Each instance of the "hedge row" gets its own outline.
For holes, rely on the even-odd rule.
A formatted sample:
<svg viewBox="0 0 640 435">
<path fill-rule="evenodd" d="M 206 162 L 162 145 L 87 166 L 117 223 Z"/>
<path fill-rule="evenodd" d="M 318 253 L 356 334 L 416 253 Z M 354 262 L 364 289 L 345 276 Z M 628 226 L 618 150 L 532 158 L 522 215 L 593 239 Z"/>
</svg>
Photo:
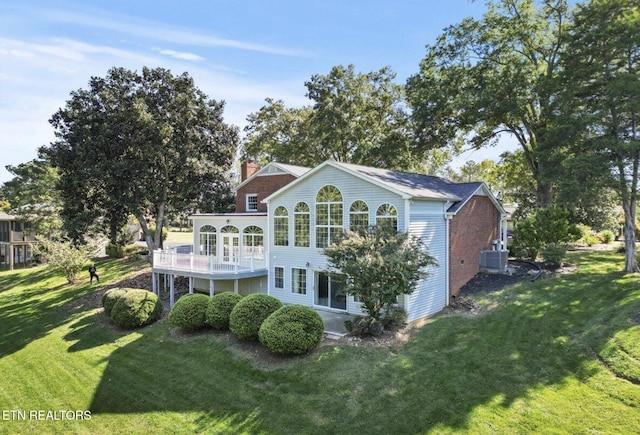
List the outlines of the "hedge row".
<svg viewBox="0 0 640 435">
<path fill-rule="evenodd" d="M 318 313 L 310 307 L 295 305 L 284 306 L 277 298 L 264 294 L 253 294 L 245 297 L 229 292 L 215 294 L 212 298 L 201 294 L 187 295 L 180 298 L 169 313 L 169 321 L 174 325 L 186 331 L 193 331 L 209 326 L 215 329 L 224 330 L 228 329 L 242 340 L 258 340 L 274 353 L 285 354 L 301 354 L 309 352 L 320 343 L 324 332 L 324 323 Z"/>
</svg>

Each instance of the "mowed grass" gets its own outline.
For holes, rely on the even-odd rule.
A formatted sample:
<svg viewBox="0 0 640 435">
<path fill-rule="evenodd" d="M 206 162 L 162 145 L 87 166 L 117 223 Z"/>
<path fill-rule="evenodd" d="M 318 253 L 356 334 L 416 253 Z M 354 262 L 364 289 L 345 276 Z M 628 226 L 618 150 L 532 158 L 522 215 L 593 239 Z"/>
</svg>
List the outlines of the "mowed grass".
<svg viewBox="0 0 640 435">
<path fill-rule="evenodd" d="M 164 322 L 134 331 L 117 331 L 105 322 L 92 286 L 85 281 L 72 286 L 45 268 L 0 273 L 0 388 L 1 433 L 215 433 L 324 434 L 505 433 L 640 434 L 640 277 L 620 273 L 623 258 L 617 254 L 597 252 L 572 256 L 580 269 L 571 275 L 521 283 L 498 292 L 477 297 L 490 310 L 481 316 L 443 315 L 432 319 L 401 349 L 372 348 L 326 345 L 304 359 L 294 359 L 277 370 L 261 370 L 228 349 L 215 333 L 200 333 L 184 337 Z M 6 411 L 59 410 L 91 410 L 91 420 L 21 420 Z M 102 286 L 146 265 L 121 260 L 99 263 Z"/>
<path fill-rule="evenodd" d="M 175 244 L 179 243 L 184 244 L 193 244 L 193 230 L 187 231 L 180 231 L 175 228 L 171 228 L 167 234 L 167 238 L 164 243 L 170 243 Z"/>
</svg>

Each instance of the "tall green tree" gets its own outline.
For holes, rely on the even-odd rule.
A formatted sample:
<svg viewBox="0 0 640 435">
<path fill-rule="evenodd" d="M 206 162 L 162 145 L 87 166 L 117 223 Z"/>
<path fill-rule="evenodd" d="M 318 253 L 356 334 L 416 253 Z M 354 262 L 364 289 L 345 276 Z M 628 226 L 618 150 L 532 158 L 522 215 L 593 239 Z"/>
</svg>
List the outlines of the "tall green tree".
<svg viewBox="0 0 640 435">
<path fill-rule="evenodd" d="M 187 73 L 177 76 L 162 68 L 152 69 L 144 67 L 141 74 L 121 68 L 111 69 L 105 78 L 91 77 L 88 89 L 73 91 L 65 107 L 58 110 L 49 121 L 55 130 L 57 140 L 41 150 L 59 170 L 60 178 L 58 185 L 62 193 L 66 215 L 106 212 L 105 218 L 124 223 L 129 214 L 134 215 L 142 227 L 148 247 L 152 250 L 161 247 L 162 228 L 168 212 L 182 210 L 204 201 L 207 194 L 215 195 L 228 189 L 228 176 L 238 145 L 238 133 L 236 128 L 226 124 L 223 119 L 224 103 L 209 99 L 194 83 Z M 157 230 L 152 234 L 149 223 L 155 223 Z"/>
<path fill-rule="evenodd" d="M 52 188 L 59 179 L 57 170 L 45 159 L 35 159 L 15 166 L 11 165 L 6 166 L 7 171 L 13 175 L 12 179 L 4 183 L 0 188 L 0 196 L 9 203 L 6 208 L 29 224 L 32 230 L 39 234 L 44 234 L 57 231 L 62 227 L 59 214 L 61 203 L 61 199 L 57 190 Z"/>
<path fill-rule="evenodd" d="M 412 114 L 421 146 L 428 149 L 446 146 L 459 150 L 465 147 L 479 148 L 494 145 L 502 135 L 510 135 L 517 140 L 536 185 L 536 200 L 539 207 L 546 207 L 553 202 L 553 185 L 544 175 L 549 166 L 546 155 L 549 128 L 554 124 L 552 110 L 559 68 L 560 53 L 565 44 L 565 35 L 569 10 L 566 0 L 498 0 L 487 2 L 488 12 L 479 20 L 468 18 L 444 31 L 435 44 L 427 46 L 427 54 L 420 64 L 420 71 L 407 81 L 407 97 L 413 110 Z"/>
<path fill-rule="evenodd" d="M 346 278 L 344 289 L 346 293 L 358 297 L 368 315 L 378 321 L 397 302 L 399 297 L 413 292 L 418 282 L 428 276 L 427 267 L 437 265 L 437 261 L 428 254 L 426 245 L 422 240 L 407 233 L 399 233 L 387 226 L 378 225 L 366 231 L 349 232 L 343 240 L 324 249 L 330 267 L 341 276 Z"/>
<path fill-rule="evenodd" d="M 357 73 L 353 65 L 333 67 L 327 75 L 315 74 L 305 83 L 311 104 L 301 108 L 287 108 L 282 101 L 266 100 L 266 105 L 257 112 L 249 115 L 244 150 L 246 155 L 263 162 L 272 160 L 308 166 L 316 165 L 328 159 L 345 162 L 397 169 L 419 169 L 422 159 L 416 159 L 413 150 L 412 134 L 403 87 L 394 82 L 396 74 L 386 67 L 369 73 Z M 429 163 L 439 165 L 445 155 L 441 153 Z"/>
<path fill-rule="evenodd" d="M 579 180 L 584 180 L 590 187 L 614 188 L 624 212 L 625 272 L 638 272 L 635 230 L 640 160 L 640 133 L 637 128 L 640 117 L 640 9 L 635 0 L 592 0 L 578 6 L 570 33 L 569 47 L 562 57 L 564 65 L 564 91 L 557 103 L 566 135 L 572 137 L 571 146 L 563 151 L 563 162 L 566 172 Z"/>
</svg>

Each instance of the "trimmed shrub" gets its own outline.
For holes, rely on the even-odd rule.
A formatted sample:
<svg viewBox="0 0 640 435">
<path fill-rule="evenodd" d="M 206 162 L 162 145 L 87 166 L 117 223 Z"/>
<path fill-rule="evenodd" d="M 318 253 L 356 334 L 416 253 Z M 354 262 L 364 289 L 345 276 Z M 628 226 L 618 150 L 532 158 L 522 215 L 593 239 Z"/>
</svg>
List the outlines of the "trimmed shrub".
<svg viewBox="0 0 640 435">
<path fill-rule="evenodd" d="M 119 298 L 114 305 L 111 311 L 111 319 L 118 327 L 129 329 L 146 325 L 152 323 L 160 318 L 163 310 L 163 306 L 161 300 L 154 293 L 141 289 L 127 289 L 126 293 Z"/>
<path fill-rule="evenodd" d="M 106 315 L 110 317 L 113 307 L 117 301 L 119 299 L 129 290 L 125 288 L 114 288 L 106 291 L 103 295 L 102 300 L 102 304 L 104 308 Z"/>
<path fill-rule="evenodd" d="M 553 267 L 557 268 L 561 266 L 564 259 L 566 255 L 566 247 L 556 244 L 549 244 L 543 248 L 542 252 L 542 256 L 545 262 Z"/>
<path fill-rule="evenodd" d="M 209 301 L 206 311 L 206 318 L 207 322 L 212 328 L 220 330 L 229 330 L 230 315 L 234 307 L 242 298 L 242 296 L 238 294 L 230 292 L 216 293 Z"/>
<path fill-rule="evenodd" d="M 324 322 L 318 313 L 310 307 L 299 305 L 288 305 L 280 308 L 274 312 L 264 321 L 259 330 L 259 341 L 271 351 L 275 353 L 289 355 L 297 355 L 307 353 L 319 344 L 324 334 Z"/>
<path fill-rule="evenodd" d="M 230 315 L 229 328 L 239 339 L 246 340 L 257 340 L 259 337 L 259 331 L 260 327 L 266 318 L 282 306 L 281 301 L 273 296 L 264 294 L 252 294 L 245 297 L 236 304 Z"/>
<path fill-rule="evenodd" d="M 169 313 L 168 319 L 170 323 L 186 331 L 192 331 L 202 329 L 207 326 L 206 321 L 206 311 L 211 298 L 203 294 L 189 294 L 179 298 L 174 305 Z"/>
</svg>

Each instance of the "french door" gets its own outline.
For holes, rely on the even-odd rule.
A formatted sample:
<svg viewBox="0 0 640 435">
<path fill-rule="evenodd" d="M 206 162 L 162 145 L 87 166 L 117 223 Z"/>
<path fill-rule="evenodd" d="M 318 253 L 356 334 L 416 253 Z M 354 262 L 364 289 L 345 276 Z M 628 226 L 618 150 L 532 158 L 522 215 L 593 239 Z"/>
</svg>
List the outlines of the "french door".
<svg viewBox="0 0 640 435">
<path fill-rule="evenodd" d="M 232 263 L 230 264 L 238 263 L 240 258 L 239 239 L 239 235 L 232 233 L 222 234 L 222 262 L 225 263 Z"/>
</svg>

